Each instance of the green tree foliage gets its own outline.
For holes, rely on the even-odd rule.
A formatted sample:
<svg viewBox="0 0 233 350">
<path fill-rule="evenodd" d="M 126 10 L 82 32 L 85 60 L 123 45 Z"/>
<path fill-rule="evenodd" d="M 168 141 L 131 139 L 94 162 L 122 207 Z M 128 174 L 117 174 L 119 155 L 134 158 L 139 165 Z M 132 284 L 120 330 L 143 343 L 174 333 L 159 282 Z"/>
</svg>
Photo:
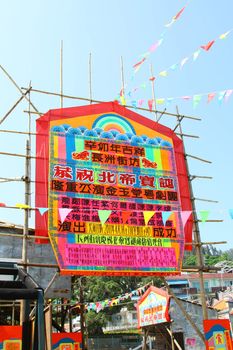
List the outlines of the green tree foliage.
<svg viewBox="0 0 233 350">
<path fill-rule="evenodd" d="M 228 250 L 230 251 L 223 252 L 212 245 L 202 246 L 202 252 L 204 260 L 204 264 L 207 266 L 214 266 L 216 263 L 227 260 L 232 260 L 233 258 L 233 249 Z M 194 250 L 191 252 L 185 252 L 183 263 L 183 266 L 196 266 L 197 264 L 197 258 Z"/>
</svg>

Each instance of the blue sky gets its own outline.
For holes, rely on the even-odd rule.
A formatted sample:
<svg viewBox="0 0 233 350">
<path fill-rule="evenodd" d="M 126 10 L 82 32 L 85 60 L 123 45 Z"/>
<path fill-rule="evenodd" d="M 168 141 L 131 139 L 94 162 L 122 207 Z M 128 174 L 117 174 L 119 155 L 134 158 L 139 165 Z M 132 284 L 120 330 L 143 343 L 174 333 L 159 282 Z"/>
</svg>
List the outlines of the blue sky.
<svg viewBox="0 0 233 350">
<path fill-rule="evenodd" d="M 12 76 L 19 86 L 27 86 L 31 80 L 32 88 L 59 92 L 60 44 L 63 39 L 64 61 L 64 93 L 84 97 L 89 97 L 88 76 L 88 67 L 89 53 L 92 53 L 92 87 L 94 99 L 105 101 L 114 100 L 121 87 L 120 56 L 123 58 L 125 78 L 128 91 L 146 83 L 146 89 L 140 89 L 127 100 L 130 105 L 131 100 L 152 99 L 149 77 L 151 64 L 155 75 L 195 52 L 199 47 L 216 38 L 216 42 L 208 52 L 203 51 L 195 62 L 191 59 L 181 69 L 169 70 L 168 77 L 159 77 L 155 83 L 156 98 L 181 97 L 233 89 L 232 51 L 233 47 L 233 32 L 224 40 L 218 40 L 219 35 L 231 30 L 233 7 L 232 1 L 193 0 L 189 1 L 173 0 L 115 1 L 111 0 L 87 1 L 54 1 L 14 1 L 1 2 L 0 23 L 0 40 L 1 48 L 0 63 Z M 212 176 L 213 180 L 193 180 L 195 197 L 217 200 L 219 204 L 197 201 L 197 210 L 206 210 L 210 212 L 209 219 L 224 219 L 223 223 L 200 223 L 202 241 L 213 241 L 226 240 L 228 244 L 219 246 L 223 250 L 232 248 L 233 240 L 232 230 L 233 224 L 228 212 L 232 207 L 233 186 L 231 178 L 233 167 L 232 156 L 233 94 L 227 102 L 220 104 L 217 97 L 208 104 L 205 95 L 195 109 L 191 101 L 177 99 L 168 105 L 158 106 L 161 111 L 165 106 L 169 112 L 175 112 L 178 104 L 180 113 L 200 117 L 201 121 L 184 120 L 183 131 L 188 134 L 199 135 L 199 139 L 185 138 L 186 153 L 212 161 L 212 165 L 194 160 L 189 160 L 190 174 Z M 0 70 L 0 112 L 2 117 L 21 95 Z M 23 101 L 0 127 L 2 129 L 26 131 L 28 126 L 27 103 Z M 10 205 L 24 202 L 24 191 L 23 182 L 0 183 L 1 194 L 0 201 Z M 24 173 L 24 159 L 1 156 L 1 177 L 21 177 Z M 25 137 L 1 133 L 0 144 L 0 152 L 25 153 Z M 59 107 L 60 99 L 33 93 L 31 99 L 38 109 L 42 112 Z M 163 43 L 152 53 L 132 80 L 133 66 L 156 40 L 166 30 Z M 0 220 L 23 224 L 23 211 L 0 209 Z M 167 31 L 164 26 L 186 4 L 186 8 L 178 20 Z M 175 124 L 171 117 L 162 117 L 162 123 L 171 127 Z M 75 106 L 74 101 L 65 100 L 64 107 Z M 32 129 L 35 129 L 36 115 L 32 115 Z M 149 118 L 154 118 L 153 114 L 141 113 Z M 35 225 L 31 216 L 30 225 Z M 32 199 L 35 192 L 32 187 Z"/>
</svg>

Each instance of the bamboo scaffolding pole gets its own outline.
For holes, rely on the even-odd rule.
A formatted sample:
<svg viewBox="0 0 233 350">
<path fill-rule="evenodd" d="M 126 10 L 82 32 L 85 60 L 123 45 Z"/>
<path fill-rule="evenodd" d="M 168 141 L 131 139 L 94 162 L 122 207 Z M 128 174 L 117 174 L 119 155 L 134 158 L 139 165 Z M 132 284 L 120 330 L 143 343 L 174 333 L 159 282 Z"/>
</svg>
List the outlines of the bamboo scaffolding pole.
<svg viewBox="0 0 233 350">
<path fill-rule="evenodd" d="M 164 283 L 168 291 L 168 292 L 172 297 L 175 301 L 179 307 L 184 316 L 188 321 L 196 332 L 197 334 L 203 342 L 204 344 L 205 342 L 205 338 L 201 331 L 200 330 L 192 319 L 191 317 L 186 311 L 182 303 L 176 296 L 173 292 L 172 290 L 165 279 L 164 278 Z"/>
<path fill-rule="evenodd" d="M 26 132 L 11 130 L 0 130 L 0 134 L 1 132 L 4 133 L 11 133 L 15 134 L 28 135 L 33 136 L 42 135 L 47 136 L 46 134 L 30 132 L 31 133 Z M 199 138 L 198 136 L 186 134 L 183 134 L 184 137 L 195 138 Z M 181 136 L 181 134 L 180 133 L 176 133 L 176 135 Z M 25 112 L 30 113 L 31 113 L 33 112 L 27 111 Z"/>
<path fill-rule="evenodd" d="M 199 136 L 186 134 L 176 133 L 174 133 L 178 136 L 180 136 L 192 138 L 199 139 Z"/>
<path fill-rule="evenodd" d="M 158 118 L 157 122 L 159 122 L 164 114 L 165 114 L 166 110 L 166 108 L 163 108 L 165 109 L 161 112 L 159 117 Z"/>
<path fill-rule="evenodd" d="M 31 88 L 29 88 L 26 92 L 22 94 L 22 95 L 10 109 L 4 116 L 0 121 L 0 126 L 6 119 L 13 111 L 17 106 L 25 97 L 30 91 Z"/>
<path fill-rule="evenodd" d="M 219 203 L 217 202 L 219 201 L 206 199 L 194 197 L 191 199 L 205 202 L 214 203 Z"/>
<path fill-rule="evenodd" d="M 92 104 L 92 55 L 90 52 L 89 57 L 89 75 L 88 73 L 89 81 L 89 92 L 90 104 Z"/>
<path fill-rule="evenodd" d="M 156 122 L 158 122 L 158 118 L 156 108 L 157 110 L 156 105 L 155 90 L 154 83 L 155 79 L 153 73 L 153 68 L 152 64 L 150 65 L 151 83 L 152 94 L 153 104 L 153 108 L 156 112 L 155 113 L 155 118 Z M 161 117 L 160 118 L 161 120 Z"/>
<path fill-rule="evenodd" d="M 24 97 L 30 104 L 35 111 L 40 114 L 37 109 L 31 101 L 30 102 L 27 96 L 26 96 L 22 90 L 26 90 L 26 92 L 28 88 L 21 89 L 16 82 L 11 76 L 4 68 L 1 64 L 0 67 L 0 68 L 4 73 L 17 89 L 21 94 L 22 95 L 24 95 Z"/>
<path fill-rule="evenodd" d="M 123 96 L 125 96 L 125 89 L 124 74 L 124 67 L 123 62 L 123 58 L 121 55 L 120 60 L 120 64 L 121 80 L 121 88 Z"/>
<path fill-rule="evenodd" d="M 60 49 L 60 107 L 63 108 L 63 40 L 61 40 Z"/>
<path fill-rule="evenodd" d="M 60 96 L 62 94 L 53 92 L 43 90 L 35 89 L 32 88 L 31 91 L 32 92 L 56 96 Z M 90 100 L 89 98 L 79 97 L 76 96 L 63 94 L 62 96 L 65 98 L 78 100 L 83 101 L 90 102 Z M 175 113 L 171 113 L 166 111 L 161 111 L 157 110 L 158 113 L 164 114 L 168 116 L 172 116 L 176 117 L 179 116 Z M 190 119 L 198 121 L 201 121 L 201 118 L 196 117 L 192 116 L 182 115 L 183 118 Z M 155 110 L 151 110 L 147 108 L 139 107 L 137 107 L 137 110 L 140 110 L 150 112 L 156 112 Z M 97 103 L 103 103 L 107 101 L 92 99 L 92 102 Z M 131 108 L 136 109 L 134 108 L 136 107 L 127 105 L 123 107 L 133 109 Z M 37 114 L 45 114 L 42 112 L 35 111 L 37 112 L 32 112 L 30 113 Z M 22 86 L 22 90 L 26 90 L 26 88 Z"/>
<path fill-rule="evenodd" d="M 212 164 L 212 162 L 208 160 L 203 159 L 199 157 L 188 154 L 184 155 L 187 157 L 189 157 L 200 161 L 210 164 Z"/>
<path fill-rule="evenodd" d="M 201 297 L 202 310 L 203 314 L 203 320 L 208 318 L 208 312 L 206 303 L 205 290 L 204 284 L 203 273 L 202 269 L 204 265 L 200 242 L 201 242 L 200 230 L 199 229 L 198 220 L 196 212 L 195 200 L 194 199 L 192 184 L 190 180 L 188 181 L 193 212 L 193 216 L 195 228 L 194 233 L 194 240 L 197 245 L 196 246 L 196 253 L 198 266 L 199 264 L 201 268 L 199 271 L 200 289 L 201 293 L 200 297 Z M 177 117 L 180 132 L 182 133 L 181 121 L 181 117 Z M 185 161 L 187 170 L 188 175 L 189 173 L 189 167 L 187 159 L 187 157 L 185 157 Z M 176 107 L 177 113 L 178 114 L 179 114 L 178 107 Z M 186 153 L 184 144 L 183 142 L 184 152 L 185 153 Z M 202 337 L 204 337 L 203 334 Z"/>
<path fill-rule="evenodd" d="M 0 232 L 0 236 L 6 236 L 18 238 L 23 238 L 22 234 L 9 233 L 5 232 Z M 36 239 L 48 240 L 49 238 L 50 237 L 40 236 L 34 235 L 29 233 L 27 237 L 27 239 L 38 240 Z M 202 242 L 199 244 L 204 245 L 210 245 L 221 244 L 225 244 L 228 242 L 226 241 L 221 241 L 217 242 L 213 241 L 215 242 Z M 184 243 L 187 245 L 191 245 L 195 246 L 198 244 L 193 242 L 194 243 Z M 29 229 L 29 231 L 32 231 L 34 229 Z M 16 228 L 14 227 L 9 227 L 12 228 Z"/>
<path fill-rule="evenodd" d="M 214 178 L 210 176 L 206 176 L 194 175 L 189 175 L 190 182 L 191 181 L 196 179 L 200 179 L 198 178 L 203 179 L 212 179 Z"/>
</svg>

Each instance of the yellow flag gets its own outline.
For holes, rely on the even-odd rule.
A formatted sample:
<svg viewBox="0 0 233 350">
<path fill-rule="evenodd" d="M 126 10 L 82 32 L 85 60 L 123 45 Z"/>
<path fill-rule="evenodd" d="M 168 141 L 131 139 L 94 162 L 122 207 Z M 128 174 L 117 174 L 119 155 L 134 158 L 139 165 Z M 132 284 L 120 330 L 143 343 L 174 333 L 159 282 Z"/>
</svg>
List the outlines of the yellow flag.
<svg viewBox="0 0 233 350">
<path fill-rule="evenodd" d="M 144 219 L 146 225 L 147 225 L 149 221 L 153 216 L 155 213 L 155 211 L 143 211 Z"/>
</svg>

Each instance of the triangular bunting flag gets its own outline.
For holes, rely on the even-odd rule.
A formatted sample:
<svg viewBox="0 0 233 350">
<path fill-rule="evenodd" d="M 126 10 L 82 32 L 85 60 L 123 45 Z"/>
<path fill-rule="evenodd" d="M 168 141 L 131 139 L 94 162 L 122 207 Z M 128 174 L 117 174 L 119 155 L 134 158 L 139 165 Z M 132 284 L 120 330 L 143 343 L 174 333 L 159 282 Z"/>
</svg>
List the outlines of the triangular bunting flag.
<svg viewBox="0 0 233 350">
<path fill-rule="evenodd" d="M 122 211 L 121 213 L 123 224 L 125 224 L 130 216 L 132 212 L 130 211 Z"/>
<path fill-rule="evenodd" d="M 124 96 L 120 96 L 120 100 L 122 105 L 125 106 L 126 104 L 126 100 Z"/>
<path fill-rule="evenodd" d="M 159 45 L 159 41 L 156 42 L 152 45 L 151 46 L 149 49 L 150 53 L 151 52 L 155 51 L 158 47 Z"/>
<path fill-rule="evenodd" d="M 146 225 L 147 225 L 149 221 L 153 216 L 155 213 L 155 211 L 143 211 L 144 219 Z"/>
<path fill-rule="evenodd" d="M 221 40 L 226 38 L 227 36 L 231 31 L 232 30 L 228 31 L 227 32 L 220 35 L 219 38 L 220 40 L 221 38 Z"/>
<path fill-rule="evenodd" d="M 145 102 L 143 101 L 145 100 L 141 99 L 139 100 L 138 101 L 138 105 L 141 106 L 143 106 L 141 105 Z"/>
<path fill-rule="evenodd" d="M 194 95 L 193 98 L 193 108 L 196 108 L 200 101 L 202 97 L 202 95 Z"/>
<path fill-rule="evenodd" d="M 231 218 L 232 220 L 233 218 L 233 209 L 229 209 L 229 214 Z"/>
<path fill-rule="evenodd" d="M 192 212 L 193 211 L 181 211 L 181 219 L 182 221 L 183 227 L 184 229 L 185 225 L 189 218 Z"/>
<path fill-rule="evenodd" d="M 203 211 L 205 210 L 199 212 L 200 216 L 202 222 L 205 223 L 208 218 L 209 214 L 209 211 Z"/>
<path fill-rule="evenodd" d="M 206 51 L 208 51 L 212 46 L 215 42 L 215 40 L 213 40 L 209 42 L 205 45 L 203 45 L 200 47 Z"/>
<path fill-rule="evenodd" d="M 196 51 L 193 53 L 193 61 L 195 61 L 198 57 L 199 56 L 201 51 L 200 50 L 200 49 Z"/>
<path fill-rule="evenodd" d="M 208 103 L 212 101 L 216 95 L 216 93 L 209 93 L 207 99 L 207 103 Z"/>
<path fill-rule="evenodd" d="M 228 91 L 227 89 L 225 96 L 224 95 L 224 100 L 226 103 L 233 92 L 232 88 L 231 90 L 230 88 Z"/>
<path fill-rule="evenodd" d="M 72 210 L 73 209 L 64 208 L 60 208 L 58 209 L 59 213 L 61 222 L 63 223 L 68 215 Z"/>
<path fill-rule="evenodd" d="M 225 96 L 227 91 L 225 89 L 224 91 L 220 91 L 219 94 L 218 98 L 219 104 L 221 104 Z"/>
<path fill-rule="evenodd" d="M 21 209 L 28 209 L 31 207 L 29 205 L 20 203 L 18 203 L 14 206 Z"/>
<path fill-rule="evenodd" d="M 175 20 L 176 20 L 180 17 L 183 12 L 185 8 L 185 6 L 172 18 Z"/>
<path fill-rule="evenodd" d="M 162 214 L 162 218 L 164 226 L 166 225 L 166 222 L 170 216 L 173 212 L 169 211 L 163 211 Z"/>
<path fill-rule="evenodd" d="M 148 106 L 150 111 L 154 110 L 153 109 L 153 99 L 149 99 L 151 100 L 148 100 Z"/>
<path fill-rule="evenodd" d="M 178 63 L 174 64 L 168 68 L 172 69 L 170 70 L 176 70 L 178 67 Z"/>
<path fill-rule="evenodd" d="M 182 69 L 184 65 L 188 60 L 190 58 L 186 57 L 183 59 L 182 60 L 180 64 L 180 68 Z"/>
<path fill-rule="evenodd" d="M 157 105 L 164 104 L 165 103 L 165 99 L 163 98 L 159 98 L 161 99 L 156 99 L 156 103 Z"/>
<path fill-rule="evenodd" d="M 182 96 L 182 99 L 187 101 L 191 99 L 191 96 Z"/>
<path fill-rule="evenodd" d="M 48 211 L 48 208 L 37 208 L 42 216 L 44 216 L 42 215 Z"/>
<path fill-rule="evenodd" d="M 168 74 L 168 72 L 164 70 L 165 71 L 161 71 L 159 74 L 159 76 L 166 77 Z"/>
<path fill-rule="evenodd" d="M 100 219 L 102 225 L 107 221 L 112 212 L 111 210 L 98 210 L 99 219 Z"/>
</svg>

